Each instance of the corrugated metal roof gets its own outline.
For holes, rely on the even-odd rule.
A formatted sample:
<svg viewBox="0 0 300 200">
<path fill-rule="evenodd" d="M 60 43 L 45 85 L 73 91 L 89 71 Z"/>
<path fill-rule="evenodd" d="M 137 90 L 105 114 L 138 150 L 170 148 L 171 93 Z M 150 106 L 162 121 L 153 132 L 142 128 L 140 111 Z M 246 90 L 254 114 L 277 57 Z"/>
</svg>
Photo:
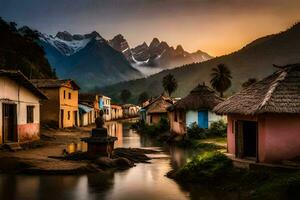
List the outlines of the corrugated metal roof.
<svg viewBox="0 0 300 200">
<path fill-rule="evenodd" d="M 87 113 L 92 111 L 93 109 L 93 108 L 86 105 L 80 104 L 78 104 L 80 114 L 81 113 Z"/>
</svg>

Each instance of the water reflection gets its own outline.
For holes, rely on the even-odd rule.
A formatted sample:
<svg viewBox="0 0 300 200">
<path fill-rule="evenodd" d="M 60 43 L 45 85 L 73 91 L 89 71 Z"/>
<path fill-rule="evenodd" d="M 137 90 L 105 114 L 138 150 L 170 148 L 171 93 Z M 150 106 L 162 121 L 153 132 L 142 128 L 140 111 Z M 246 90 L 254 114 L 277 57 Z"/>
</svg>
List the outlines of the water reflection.
<svg viewBox="0 0 300 200">
<path fill-rule="evenodd" d="M 146 200 L 150 199 L 169 200 L 173 200 L 189 199 L 189 194 L 172 180 L 165 177 L 166 173 L 172 169 L 183 165 L 193 153 L 174 147 L 163 147 L 166 151 L 156 156 L 156 159 L 151 160 L 151 164 L 137 164 L 137 166 L 128 170 L 115 173 L 98 174 L 94 174 L 79 176 L 35 176 L 13 175 L 0 175 L 0 199 L 10 200 L 11 199 L 33 200 L 38 199 L 49 200 L 58 199 L 83 200 L 89 199 L 122 200 L 134 200 L 141 199 Z M 155 149 L 163 149 L 158 146 L 149 138 L 140 136 L 138 133 L 130 129 L 130 123 L 110 122 L 106 124 L 110 135 L 119 137 L 115 147 L 149 147 Z M 85 143 L 73 143 L 68 146 L 68 152 L 82 151 L 86 151 L 87 147 Z M 204 197 L 196 190 L 192 189 L 192 198 L 196 200 L 198 196 Z M 208 193 L 204 193 L 213 199 L 218 199 Z"/>
</svg>

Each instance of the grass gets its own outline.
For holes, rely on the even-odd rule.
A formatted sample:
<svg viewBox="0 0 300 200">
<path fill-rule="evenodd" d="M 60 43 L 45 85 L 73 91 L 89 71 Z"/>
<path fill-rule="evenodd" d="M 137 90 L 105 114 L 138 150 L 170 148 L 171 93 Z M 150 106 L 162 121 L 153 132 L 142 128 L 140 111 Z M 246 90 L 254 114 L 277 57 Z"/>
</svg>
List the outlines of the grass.
<svg viewBox="0 0 300 200">
<path fill-rule="evenodd" d="M 228 159 L 225 155 L 217 151 L 207 151 L 192 159 L 192 160 L 176 172 L 175 177 L 178 180 L 186 181 L 191 182 L 195 182 L 204 180 L 206 181 L 210 181 L 214 180 L 220 176 L 222 176 L 226 174 L 228 170 L 232 169 L 232 161 Z"/>
<path fill-rule="evenodd" d="M 216 150 L 215 144 L 201 143 L 200 147 L 205 150 L 186 164 L 180 169 L 169 174 L 169 177 L 173 178 L 179 182 L 184 184 L 189 183 L 203 185 L 207 185 L 207 184 L 215 190 L 231 192 L 233 191 L 241 193 L 243 198 L 250 199 L 248 198 L 255 199 L 300 199 L 300 171 L 292 172 L 281 172 L 262 169 L 251 170 L 235 168 L 232 164 L 232 161 L 223 154 Z"/>
</svg>

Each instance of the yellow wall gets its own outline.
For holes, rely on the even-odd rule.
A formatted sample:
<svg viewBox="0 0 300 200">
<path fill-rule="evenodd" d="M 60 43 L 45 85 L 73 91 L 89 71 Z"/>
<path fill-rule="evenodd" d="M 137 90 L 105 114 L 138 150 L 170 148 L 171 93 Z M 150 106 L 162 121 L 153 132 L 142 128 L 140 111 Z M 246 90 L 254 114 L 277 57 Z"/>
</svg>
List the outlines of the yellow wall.
<svg viewBox="0 0 300 200">
<path fill-rule="evenodd" d="M 53 124 L 58 125 L 59 115 L 59 89 L 57 88 L 41 88 L 40 90 L 50 99 L 46 100 L 45 100 L 41 102 L 41 123 L 44 124 Z"/>
<path fill-rule="evenodd" d="M 69 127 L 73 127 L 75 125 L 79 126 L 79 122 L 78 103 L 78 90 L 74 90 L 70 87 L 66 87 L 64 86 L 60 88 L 59 89 L 60 109 L 60 113 L 63 109 L 64 110 L 63 121 L 63 127 L 61 125 L 61 123 L 59 123 L 59 127 L 61 128 Z M 59 122 L 62 122 L 61 121 L 61 114 L 59 114 Z M 70 95 L 71 98 L 69 98 L 69 93 Z M 76 119 L 77 121 L 74 120 Z"/>
</svg>

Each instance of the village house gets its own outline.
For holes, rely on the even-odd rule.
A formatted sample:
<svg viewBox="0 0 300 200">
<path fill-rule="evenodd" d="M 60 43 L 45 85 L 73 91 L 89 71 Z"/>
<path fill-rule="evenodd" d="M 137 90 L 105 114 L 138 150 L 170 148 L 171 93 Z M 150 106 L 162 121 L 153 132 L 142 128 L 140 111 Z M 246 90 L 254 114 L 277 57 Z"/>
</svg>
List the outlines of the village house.
<svg viewBox="0 0 300 200">
<path fill-rule="evenodd" d="M 55 127 L 64 128 L 68 127 L 79 126 L 78 100 L 78 96 L 79 86 L 72 80 L 66 79 L 68 80 L 48 79 L 41 79 L 37 80 L 31 80 L 42 92 L 46 94 L 49 100 L 44 102 L 41 107 L 41 123 L 51 125 Z"/>
<path fill-rule="evenodd" d="M 0 99 L 1 103 L 0 108 L 0 144 L 7 143 L 23 143 L 38 140 L 40 136 L 40 101 L 48 98 L 28 80 L 22 73 L 18 71 L 14 71 L 0 70 Z"/>
<path fill-rule="evenodd" d="M 80 126 L 87 126 L 92 124 L 95 123 L 95 111 L 93 107 L 88 104 L 80 103 L 78 105 L 79 110 Z"/>
<path fill-rule="evenodd" d="M 98 96 L 99 106 L 102 111 L 103 109 L 104 116 L 103 114 L 103 118 L 107 121 L 110 121 L 111 119 L 111 98 L 103 95 L 102 94 L 98 94 L 100 95 L 96 95 Z"/>
<path fill-rule="evenodd" d="M 115 104 L 111 104 L 111 118 L 112 120 L 121 119 L 123 118 L 123 111 L 122 106 Z"/>
<path fill-rule="evenodd" d="M 193 124 L 197 124 L 201 128 L 209 128 L 212 122 L 215 122 L 223 119 L 223 117 L 216 114 L 212 111 L 214 107 L 223 101 L 223 99 L 217 95 L 214 91 L 204 84 L 203 85 L 199 85 L 192 90 L 189 95 L 182 99 L 178 101 L 172 106 L 168 107 L 168 116 L 170 124 L 170 129 L 171 133 L 180 134 L 187 134 L 187 127 L 189 127 Z"/>
<path fill-rule="evenodd" d="M 79 94 L 79 103 L 81 104 L 88 105 L 88 106 L 93 108 L 94 112 L 94 119 L 93 119 L 94 121 L 96 117 L 99 116 L 100 108 L 99 98 L 98 95 L 85 93 L 86 94 Z"/>
<path fill-rule="evenodd" d="M 150 103 L 146 106 L 141 109 L 140 114 L 142 120 L 145 121 L 146 124 L 150 125 L 154 125 L 159 123 L 162 118 L 168 119 L 167 112 L 167 108 L 172 105 L 173 105 L 173 101 L 171 98 L 161 95 L 155 99 Z"/>
<path fill-rule="evenodd" d="M 123 105 L 122 106 L 123 112 L 123 116 L 124 118 L 128 118 L 137 117 L 139 113 L 140 107 L 136 105 L 132 104 L 125 104 Z"/>
<path fill-rule="evenodd" d="M 300 64 L 284 66 L 271 75 L 258 82 L 251 85 L 240 92 L 234 95 L 227 100 L 215 107 L 215 111 L 220 114 L 228 114 L 227 140 L 228 146 L 228 152 L 238 158 L 248 159 L 253 159 L 259 162 L 278 162 L 282 160 L 293 158 L 300 155 Z"/>
</svg>

